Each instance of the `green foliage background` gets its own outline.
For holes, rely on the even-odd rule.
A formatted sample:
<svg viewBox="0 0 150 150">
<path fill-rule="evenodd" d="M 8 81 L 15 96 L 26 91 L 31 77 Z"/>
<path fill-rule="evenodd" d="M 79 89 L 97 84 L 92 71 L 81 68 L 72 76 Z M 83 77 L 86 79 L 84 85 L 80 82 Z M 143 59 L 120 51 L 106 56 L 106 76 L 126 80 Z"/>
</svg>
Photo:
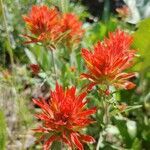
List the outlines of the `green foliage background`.
<svg viewBox="0 0 150 150">
<path fill-rule="evenodd" d="M 133 81 L 137 85 L 135 89 L 128 91 L 123 91 L 117 92 L 115 96 L 119 104 L 125 103 L 129 106 L 127 111 L 122 113 L 114 112 L 113 113 L 112 123 L 105 130 L 102 122 L 103 112 L 99 111 L 97 113 L 94 117 L 98 122 L 88 127 L 86 132 L 95 137 L 98 142 L 99 137 L 106 137 L 108 139 L 102 138 L 101 142 L 101 149 L 108 150 L 119 149 L 148 150 L 150 147 L 150 91 L 150 65 L 149 61 L 150 55 L 150 18 L 142 20 L 137 25 L 131 25 L 122 20 L 119 20 L 117 16 L 113 15 L 109 12 L 109 7 L 107 2 L 105 5 L 107 12 L 104 11 L 103 18 L 93 22 L 92 24 L 85 21 L 87 17 L 91 17 L 91 16 L 87 9 L 79 3 L 72 3 L 67 0 L 63 0 L 60 2 L 55 0 L 51 1 L 46 0 L 42 1 L 38 0 L 24 0 L 18 1 L 10 0 L 4 1 L 0 0 L 0 17 L 1 21 L 0 28 L 0 84 L 0 93 L 4 94 L 0 99 L 0 148 L 5 149 L 6 145 L 12 149 L 18 148 L 17 142 L 19 141 L 22 149 L 41 149 L 41 145 L 35 145 L 33 133 L 29 130 L 37 126 L 37 122 L 34 118 L 33 113 L 39 109 L 34 109 L 31 99 L 33 97 L 37 97 L 43 95 L 45 96 L 48 92 L 49 88 L 54 88 L 54 82 L 53 78 L 51 57 L 48 51 L 47 51 L 40 45 L 23 45 L 24 40 L 21 35 L 26 32 L 25 24 L 22 19 L 22 15 L 27 14 L 32 5 L 39 4 L 55 5 L 60 8 L 61 11 L 66 12 L 75 12 L 85 24 L 83 26 L 86 31 L 85 35 L 81 43 L 76 50 L 75 50 L 70 54 L 66 47 L 60 47 L 55 52 L 56 65 L 60 67 L 56 69 L 58 70 L 59 81 L 65 87 L 76 85 L 79 91 L 86 82 L 87 81 L 81 81 L 79 77 L 80 74 L 85 71 L 84 63 L 80 53 L 81 47 L 87 48 L 91 48 L 98 40 L 102 40 L 110 32 L 119 27 L 133 34 L 134 40 L 132 47 L 137 50 L 138 57 L 135 61 L 135 66 L 130 71 L 137 71 L 137 77 Z M 32 63 L 39 63 L 42 69 L 39 75 L 39 77 L 33 78 L 32 73 L 27 66 Z M 89 106 L 94 106 L 99 104 L 100 99 L 95 91 L 88 96 L 91 100 Z M 12 73 L 8 78 L 4 77 L 4 73 L 6 70 Z M 94 150 L 95 145 L 89 145 L 84 148 L 87 149 Z M 13 127 L 10 126 L 10 118 L 14 117 L 16 119 L 12 124 Z M 72 72 L 70 68 L 72 66 L 76 68 L 75 72 Z M 30 136 L 33 142 L 29 143 L 29 138 Z M 13 106 L 10 108 L 9 104 L 13 103 Z M 12 134 L 8 135 L 6 128 L 8 128 L 8 132 Z M 8 93 L 8 86 L 10 91 Z M 11 98 L 6 99 L 7 96 Z"/>
</svg>

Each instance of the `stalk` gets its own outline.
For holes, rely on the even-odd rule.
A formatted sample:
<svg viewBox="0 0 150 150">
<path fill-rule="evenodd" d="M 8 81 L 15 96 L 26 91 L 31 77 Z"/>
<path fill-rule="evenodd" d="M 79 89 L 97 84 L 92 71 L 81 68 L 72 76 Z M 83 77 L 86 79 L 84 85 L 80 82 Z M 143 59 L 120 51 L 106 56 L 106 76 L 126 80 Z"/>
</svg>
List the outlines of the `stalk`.
<svg viewBox="0 0 150 150">
<path fill-rule="evenodd" d="M 103 130 L 103 131 L 102 130 L 99 134 L 98 144 L 97 142 L 96 150 L 99 150 L 100 148 L 100 146 L 103 140 L 102 141 L 103 137 L 103 132 L 107 127 L 109 125 L 110 121 L 109 109 L 109 107 L 110 109 L 109 104 L 107 100 L 107 97 L 104 95 L 102 98 L 102 106 L 104 114 L 103 118 L 103 122 L 105 126 Z M 109 90 L 109 87 L 108 88 Z"/>
<path fill-rule="evenodd" d="M 105 0 L 104 3 L 104 7 L 102 16 L 102 20 L 106 23 L 108 20 L 109 22 L 110 14 L 110 0 Z"/>
<path fill-rule="evenodd" d="M 103 110 L 104 108 L 104 123 L 106 127 L 108 125 L 110 121 L 109 112 L 109 105 L 107 101 L 106 102 L 106 98 L 103 103 L 105 104 L 103 104 L 104 106 Z"/>
<path fill-rule="evenodd" d="M 0 4 L 2 12 L 3 22 L 4 20 L 4 25 L 6 33 L 8 45 L 7 49 L 10 57 L 11 64 L 13 67 L 14 63 L 13 52 L 11 45 L 11 43 L 8 29 L 7 24 L 7 22 L 5 14 L 5 10 L 3 0 L 0 0 Z"/>
<path fill-rule="evenodd" d="M 54 74 L 54 78 L 57 83 L 57 74 L 56 69 L 54 56 L 54 52 L 52 51 L 56 50 L 54 48 L 50 48 L 51 55 L 53 68 Z"/>
</svg>

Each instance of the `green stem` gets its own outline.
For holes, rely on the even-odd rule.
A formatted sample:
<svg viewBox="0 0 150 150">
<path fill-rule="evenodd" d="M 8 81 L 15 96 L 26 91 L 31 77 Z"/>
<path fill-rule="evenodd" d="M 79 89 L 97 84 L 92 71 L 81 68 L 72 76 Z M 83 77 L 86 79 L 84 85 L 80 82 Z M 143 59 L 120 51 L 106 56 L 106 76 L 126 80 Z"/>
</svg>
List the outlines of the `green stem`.
<svg viewBox="0 0 150 150">
<path fill-rule="evenodd" d="M 107 97 L 104 95 L 102 98 L 102 105 L 104 114 L 103 118 L 103 122 L 105 125 L 106 127 L 108 125 L 110 121 L 109 108 L 109 104 L 107 100 Z"/>
<path fill-rule="evenodd" d="M 49 50 L 51 51 L 52 61 L 54 74 L 54 78 L 57 83 L 57 74 L 56 69 L 54 56 L 53 49 Z"/>
<path fill-rule="evenodd" d="M 109 20 L 110 14 L 110 0 L 105 0 L 104 3 L 104 7 L 103 12 L 102 19 L 105 23 Z"/>
<path fill-rule="evenodd" d="M 11 45 L 9 33 L 7 25 L 7 22 L 5 14 L 5 10 L 3 2 L 3 0 L 0 0 L 0 4 L 2 12 L 2 16 L 4 21 L 4 25 L 7 37 L 8 45 L 7 49 L 10 57 L 11 65 L 13 66 L 14 63 L 13 52 Z"/>
<path fill-rule="evenodd" d="M 103 130 L 99 133 L 99 137 L 98 142 L 96 148 L 96 150 L 99 150 L 100 148 L 100 146 L 103 140 L 102 141 L 103 137 L 103 131 L 106 129 L 110 122 L 109 107 L 109 103 L 107 101 L 107 97 L 104 95 L 102 98 L 102 106 L 104 114 L 103 118 L 103 122 L 105 126 Z"/>
<path fill-rule="evenodd" d="M 104 101 L 104 124 L 107 126 L 108 125 L 110 121 L 108 120 L 110 120 L 109 117 L 110 119 L 109 114 L 109 105 L 107 101 L 106 102 L 106 98 Z"/>
<path fill-rule="evenodd" d="M 104 132 L 100 132 L 99 135 L 98 144 L 97 142 L 96 150 L 99 150 L 102 142 L 102 138 L 103 140 L 102 133 Z"/>
</svg>

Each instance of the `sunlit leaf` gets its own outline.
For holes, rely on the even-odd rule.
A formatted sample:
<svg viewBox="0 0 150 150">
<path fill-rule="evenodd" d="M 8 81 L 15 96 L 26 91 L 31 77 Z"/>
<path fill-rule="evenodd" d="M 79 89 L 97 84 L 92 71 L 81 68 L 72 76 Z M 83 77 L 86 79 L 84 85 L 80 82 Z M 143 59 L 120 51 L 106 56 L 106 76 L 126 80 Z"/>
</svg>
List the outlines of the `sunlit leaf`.
<svg viewBox="0 0 150 150">
<path fill-rule="evenodd" d="M 143 20 L 139 23 L 138 30 L 133 34 L 134 40 L 133 47 L 139 50 L 138 51 L 138 52 L 141 56 L 143 60 L 143 62 L 141 64 L 142 69 L 146 68 L 150 66 L 149 60 L 150 56 L 150 18 Z"/>
</svg>

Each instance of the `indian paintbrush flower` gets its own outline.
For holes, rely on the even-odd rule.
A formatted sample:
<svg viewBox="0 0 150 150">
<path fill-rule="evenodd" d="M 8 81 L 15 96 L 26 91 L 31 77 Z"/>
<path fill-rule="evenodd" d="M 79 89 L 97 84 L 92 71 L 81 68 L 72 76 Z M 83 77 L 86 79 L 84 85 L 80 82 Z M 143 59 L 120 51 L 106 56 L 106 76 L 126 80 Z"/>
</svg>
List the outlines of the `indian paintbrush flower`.
<svg viewBox="0 0 150 150">
<path fill-rule="evenodd" d="M 133 65 L 133 59 L 136 55 L 136 51 L 131 49 L 130 49 L 133 39 L 130 35 L 120 30 L 115 31 L 117 32 L 111 33 L 110 33 L 108 38 L 105 38 L 103 42 L 99 42 L 94 46 L 94 50 L 92 51 L 91 51 L 87 49 L 82 49 L 82 56 L 84 59 L 89 72 L 87 73 L 83 73 L 81 76 L 90 80 L 91 82 L 89 86 L 90 88 L 95 85 L 100 84 L 107 85 L 105 86 L 110 86 L 112 85 L 116 87 L 116 88 L 131 89 L 135 87 L 135 84 L 127 80 L 135 76 L 135 73 L 128 73 L 124 71 L 129 68 Z"/>
<path fill-rule="evenodd" d="M 59 39 L 61 31 L 60 32 L 61 28 L 59 25 L 59 21 L 60 17 L 59 13 L 56 8 L 50 8 L 46 6 L 42 5 L 44 6 L 32 6 L 32 8 L 28 15 L 24 16 L 23 17 L 23 18 L 26 23 L 28 28 L 32 34 L 33 35 L 23 35 L 29 39 L 30 40 L 25 43 L 34 43 L 41 42 L 41 43 L 52 42 L 50 43 L 57 41 Z"/>
<path fill-rule="evenodd" d="M 79 43 L 83 36 L 84 32 L 84 30 L 82 28 L 82 23 L 76 15 L 72 13 L 65 13 L 67 14 L 63 14 L 61 21 L 62 31 L 65 32 L 63 33 L 68 32 L 64 39 L 67 47 L 71 48 L 71 46 Z"/>
<path fill-rule="evenodd" d="M 36 114 L 36 117 L 41 120 L 42 120 L 43 124 L 39 127 L 36 129 L 34 129 L 35 132 L 39 132 L 43 134 L 42 139 L 44 139 L 44 150 L 48 150 L 51 146 L 54 141 L 59 141 L 63 142 L 69 146 L 72 150 L 75 147 L 79 149 L 79 150 L 83 150 L 83 143 L 92 143 L 95 141 L 94 138 L 88 135 L 81 133 L 81 130 L 91 123 L 93 123 L 93 120 L 89 117 L 90 115 L 95 113 L 97 108 L 93 108 L 87 109 L 85 106 L 87 102 L 88 101 L 84 98 L 86 97 L 86 93 L 79 94 L 77 97 L 76 92 L 76 87 L 72 87 L 64 91 L 60 85 L 56 84 L 56 88 L 55 91 L 51 91 L 50 98 L 48 101 L 44 100 L 43 98 L 39 99 L 33 99 L 33 102 L 37 105 L 42 109 L 42 113 Z"/>
<path fill-rule="evenodd" d="M 27 25 L 27 27 L 31 33 L 31 35 L 24 34 L 26 35 L 23 35 L 29 39 L 30 40 L 25 42 L 26 44 L 31 43 L 35 43 L 39 42 L 49 45 L 56 45 L 57 42 L 62 40 L 65 45 L 70 48 L 76 44 L 80 42 L 80 41 L 83 36 L 84 31 L 82 28 L 82 22 L 80 21 L 79 20 L 77 16 L 71 13 L 67 13 L 63 14 L 60 12 L 55 8 L 50 8 L 46 6 L 42 5 L 44 6 L 32 6 L 32 8 L 28 15 L 23 16 L 23 18 Z"/>
</svg>

